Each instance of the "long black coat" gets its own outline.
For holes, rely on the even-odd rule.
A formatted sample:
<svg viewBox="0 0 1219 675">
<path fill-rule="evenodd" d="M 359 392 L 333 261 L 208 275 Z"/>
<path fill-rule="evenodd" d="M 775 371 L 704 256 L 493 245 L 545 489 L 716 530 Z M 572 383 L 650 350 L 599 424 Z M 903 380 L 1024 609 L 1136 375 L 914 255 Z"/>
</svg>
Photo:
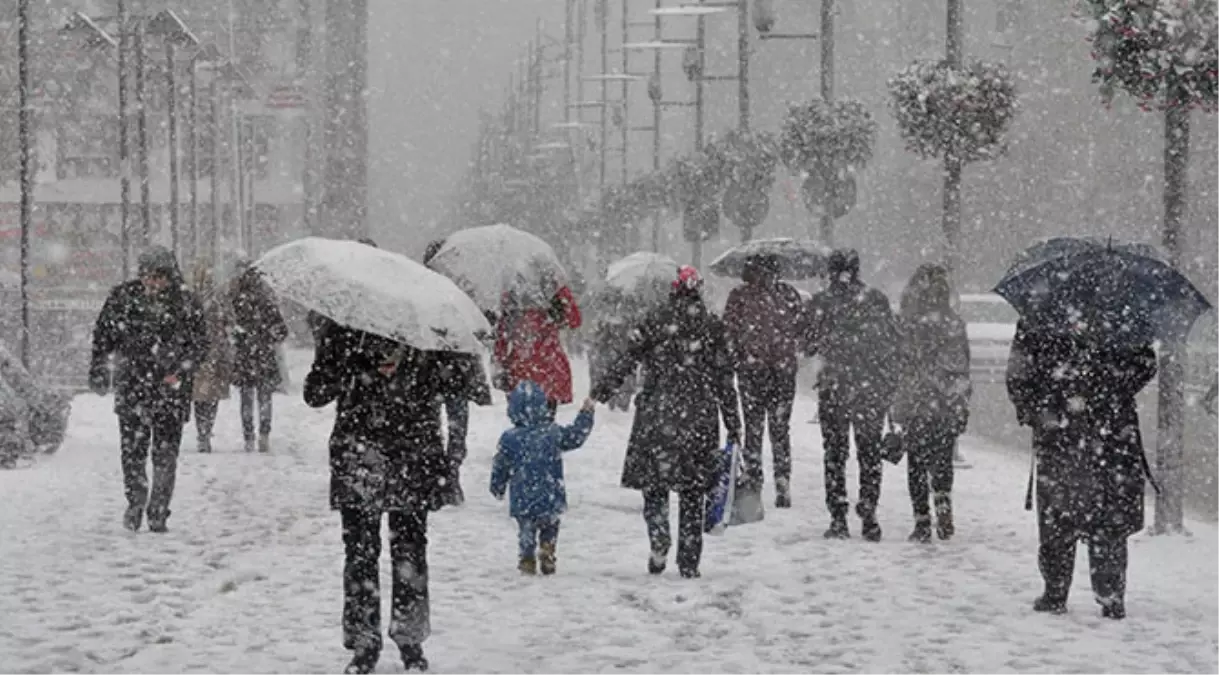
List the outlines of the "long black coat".
<svg viewBox="0 0 1219 675">
<path fill-rule="evenodd" d="M 184 288 L 180 273 L 171 274 L 171 285 L 155 299 L 147 296 L 139 279 L 113 287 L 94 326 L 90 379 L 91 386 L 98 391 L 108 389 L 108 359 L 115 357 L 114 391 L 116 414 L 179 415 L 184 421 L 189 415 L 194 373 L 208 352 L 209 342 L 202 307 L 196 297 Z M 177 375 L 180 383 L 175 387 L 163 382 L 170 375 Z"/>
<path fill-rule="evenodd" d="M 234 384 L 240 387 L 274 388 L 279 386 L 282 380 L 276 356 L 277 347 L 288 337 L 288 329 L 271 290 L 261 277 L 256 269 L 251 268 L 236 279 L 229 295 L 235 324 L 234 333 L 235 362 L 234 371 Z"/>
<path fill-rule="evenodd" d="M 1061 333 L 1048 331 L 1022 320 L 1018 326 L 1007 369 L 1007 387 L 1021 424 L 1032 427 L 1037 460 L 1038 507 L 1043 516 L 1049 513 L 1069 514 L 1082 535 L 1099 534 L 1124 538 L 1144 527 L 1145 459 L 1135 396 L 1156 374 L 1156 355 L 1150 346 L 1134 349 L 1097 348 Z"/>
<path fill-rule="evenodd" d="M 401 346 L 378 337 L 332 324 L 318 346 L 312 368 L 304 383 L 304 399 L 313 408 L 336 402 L 336 417 L 330 440 L 330 506 L 335 509 L 357 509 L 377 512 L 412 509 L 422 504 L 437 509 L 448 466 L 441 428 L 441 408 L 444 397 L 454 394 L 443 374 L 442 362 L 434 354 L 406 348 L 396 372 L 388 378 L 377 370 L 378 364 Z"/>
<path fill-rule="evenodd" d="M 635 399 L 635 415 L 624 464 L 622 486 L 633 489 L 667 489 L 678 491 L 706 489 L 714 477 L 719 460 L 721 416 L 730 436 L 739 439 L 740 421 L 731 358 L 721 321 L 707 310 L 698 297 L 677 296 L 668 305 L 651 313 L 630 335 L 627 353 L 617 360 L 593 389 L 592 397 L 599 402 L 607 402 L 639 363 L 643 365 L 643 383 Z"/>
<path fill-rule="evenodd" d="M 970 349 L 965 324 L 955 312 L 946 307 L 941 310 L 901 317 L 898 322 L 898 345 L 896 360 L 898 378 L 892 410 L 892 421 L 906 426 L 913 419 L 929 420 L 952 429 L 958 435 L 964 432 L 968 422 L 969 404 L 972 393 L 970 378 Z"/>
</svg>

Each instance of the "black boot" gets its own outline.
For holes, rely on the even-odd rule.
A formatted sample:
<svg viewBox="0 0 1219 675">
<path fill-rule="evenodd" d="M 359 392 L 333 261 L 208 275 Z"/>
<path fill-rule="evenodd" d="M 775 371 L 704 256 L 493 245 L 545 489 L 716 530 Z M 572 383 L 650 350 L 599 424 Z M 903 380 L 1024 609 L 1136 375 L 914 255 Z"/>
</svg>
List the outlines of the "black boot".
<svg viewBox="0 0 1219 675">
<path fill-rule="evenodd" d="M 1117 620 L 1121 620 L 1125 618 L 1126 614 L 1123 601 L 1119 600 L 1115 600 L 1102 604 L 1102 617 Z"/>
<path fill-rule="evenodd" d="M 138 506 L 129 506 L 124 513 L 123 522 L 123 527 L 133 532 L 137 532 L 141 526 L 143 518 L 143 508 Z"/>
<path fill-rule="evenodd" d="M 666 567 L 667 555 L 664 555 L 654 552 L 650 556 L 648 562 L 648 572 L 652 575 L 658 575 L 664 572 Z"/>
<path fill-rule="evenodd" d="M 831 525 L 824 534 L 824 538 L 829 539 L 846 539 L 850 538 L 850 532 L 845 516 L 837 516 L 832 519 Z"/>
<path fill-rule="evenodd" d="M 936 518 L 936 532 L 939 539 L 944 540 L 948 540 L 954 535 L 955 531 L 951 498 L 947 493 L 936 493 L 934 499 Z"/>
<path fill-rule="evenodd" d="M 380 656 L 380 649 L 356 649 L 352 659 L 343 672 L 348 675 L 365 675 L 374 671 Z"/>
<path fill-rule="evenodd" d="M 684 579 L 696 579 L 701 577 L 699 570 L 695 568 L 684 568 L 680 570 L 680 576 Z"/>
<path fill-rule="evenodd" d="M 400 646 L 400 653 L 404 668 L 409 672 L 413 671 L 424 672 L 428 670 L 429 666 L 429 661 L 425 658 L 421 644 Z"/>
<path fill-rule="evenodd" d="M 862 535 L 865 540 L 871 542 L 879 542 L 882 537 L 882 530 L 878 523 L 873 516 L 864 519 L 862 527 Z"/>
<path fill-rule="evenodd" d="M 155 533 L 164 533 L 168 532 L 167 521 L 170 512 L 167 510 L 163 512 L 149 512 L 147 518 L 149 531 Z"/>
<path fill-rule="evenodd" d="M 1055 614 L 1065 614 L 1067 611 L 1066 600 L 1054 597 L 1047 594 L 1043 594 L 1034 601 L 1033 608 L 1035 612 Z"/>
<path fill-rule="evenodd" d="M 931 520 L 929 515 L 921 515 L 916 517 L 915 528 L 907 540 L 917 543 L 930 543 L 932 535 Z"/>
<path fill-rule="evenodd" d="M 775 504 L 776 508 L 791 508 L 791 503 L 790 480 L 784 477 L 776 477 L 775 481 L 776 489 L 776 493 Z"/>
</svg>

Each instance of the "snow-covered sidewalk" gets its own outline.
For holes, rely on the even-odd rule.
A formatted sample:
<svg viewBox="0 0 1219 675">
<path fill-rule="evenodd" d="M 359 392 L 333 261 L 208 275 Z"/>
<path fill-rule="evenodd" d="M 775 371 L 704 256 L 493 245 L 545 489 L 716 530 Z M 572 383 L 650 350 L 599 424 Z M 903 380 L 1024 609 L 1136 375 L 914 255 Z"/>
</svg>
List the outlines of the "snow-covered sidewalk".
<svg viewBox="0 0 1219 675">
<path fill-rule="evenodd" d="M 1126 622 L 1103 621 L 1088 589 L 1086 555 L 1081 551 L 1069 615 L 1034 615 L 1029 605 L 1039 591 L 1033 516 L 1021 510 L 1028 464 L 971 439 L 964 448 L 974 467 L 957 474 L 958 536 L 951 542 L 921 546 L 905 542 L 911 526 L 903 465 L 887 467 L 880 518 L 886 537 L 879 545 L 853 540 L 825 542 L 820 535 L 826 525 L 818 428 L 808 424 L 811 400 L 801 399 L 794 417 L 794 509 L 768 512 L 766 520 L 708 540 L 700 581 L 646 575 L 647 542 L 637 494 L 616 487 L 631 417 L 602 409 L 587 447 L 568 456 L 570 508 L 560 535 L 558 576 L 522 579 L 515 570 L 515 525 L 486 489 L 494 443 L 506 423 L 502 405 L 473 411 L 464 507 L 433 515 L 430 552 L 434 633 L 426 648 L 435 672 L 908 672 L 1217 672 L 1219 619 L 1217 527 L 1195 522 L 1192 537 L 1133 539 Z M 241 453 L 234 400 L 223 406 L 215 455 L 195 454 L 192 428 L 184 443 L 169 535 L 129 534 L 119 525 L 123 505 L 116 428 L 109 401 L 83 395 L 75 403 L 70 437 L 58 454 L 26 469 L 0 473 L 0 589 L 0 670 L 24 672 L 338 672 L 346 662 L 339 629 L 342 554 L 338 518 L 327 509 L 326 441 L 333 412 L 309 410 L 295 397 L 278 397 L 273 455 Z M 386 649 L 379 672 L 401 672 L 395 653 Z"/>
</svg>

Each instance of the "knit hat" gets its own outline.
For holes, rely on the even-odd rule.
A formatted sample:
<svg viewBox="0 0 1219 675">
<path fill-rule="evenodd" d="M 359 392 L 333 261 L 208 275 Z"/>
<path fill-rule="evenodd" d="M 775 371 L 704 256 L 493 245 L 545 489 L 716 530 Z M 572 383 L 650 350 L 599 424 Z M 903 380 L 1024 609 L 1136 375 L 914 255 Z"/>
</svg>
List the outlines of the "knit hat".
<svg viewBox="0 0 1219 675">
<path fill-rule="evenodd" d="M 138 275 L 143 276 L 149 276 L 159 274 L 172 277 L 178 275 L 178 267 L 176 259 L 172 252 L 161 246 L 151 246 L 140 254 L 137 261 Z"/>
</svg>

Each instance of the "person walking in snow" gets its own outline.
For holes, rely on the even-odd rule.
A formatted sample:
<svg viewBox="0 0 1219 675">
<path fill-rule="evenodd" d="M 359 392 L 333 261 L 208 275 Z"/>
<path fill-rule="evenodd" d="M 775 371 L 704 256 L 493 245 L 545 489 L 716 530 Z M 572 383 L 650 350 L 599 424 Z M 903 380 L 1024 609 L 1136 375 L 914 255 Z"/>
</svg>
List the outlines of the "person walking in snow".
<svg viewBox="0 0 1219 675">
<path fill-rule="evenodd" d="M 932 534 L 932 520 L 928 502 L 928 488 L 930 484 L 936 519 L 935 533 L 943 541 L 955 534 L 951 494 L 954 478 L 953 447 L 968 423 L 970 394 L 970 350 L 964 322 L 951 307 L 949 277 L 945 267 L 927 263 L 917 269 L 902 295 L 899 320 L 898 381 L 891 417 L 906 458 L 909 493 L 916 525 L 909 539 L 921 543 L 930 542 Z"/>
<path fill-rule="evenodd" d="M 510 513 L 517 521 L 519 529 L 519 551 L 518 570 L 524 575 L 534 575 L 540 570 L 544 576 L 556 573 L 556 551 L 561 515 L 567 507 L 562 452 L 578 449 L 586 442 L 593 425 L 594 401 L 587 399 L 572 425 L 564 427 L 553 422 L 545 393 L 533 382 L 526 381 L 519 384 L 508 396 L 508 415 L 514 426 L 501 435 L 490 478 L 490 492 L 497 499 L 503 499 L 506 491 L 510 491 Z"/>
<path fill-rule="evenodd" d="M 211 441 L 220 401 L 229 399 L 233 368 L 233 349 L 230 337 L 233 326 L 233 319 L 228 297 L 217 289 L 211 264 L 202 261 L 196 266 L 194 274 L 194 290 L 202 305 L 209 347 L 196 372 L 192 394 L 197 435 L 197 450 L 202 453 L 209 453 L 212 449 Z"/>
<path fill-rule="evenodd" d="M 420 351 L 381 337 L 332 323 L 326 328 L 303 388 L 306 404 L 318 408 L 334 403 L 337 411 L 330 439 L 330 507 L 340 512 L 345 553 L 343 622 L 343 645 L 354 653 L 346 673 L 372 673 L 382 649 L 379 570 L 382 515 L 388 514 L 392 583 L 391 614 L 388 632 L 408 670 L 427 670 L 422 644 L 431 632 L 428 581 L 427 544 L 428 512 L 440 508 L 449 467 L 441 431 L 441 402 L 452 393 L 434 353 Z"/>
<path fill-rule="evenodd" d="M 853 428 L 860 473 L 859 499 L 856 510 L 862 521 L 862 534 L 868 541 L 879 541 L 882 533 L 875 516 L 881 490 L 884 418 L 891 404 L 894 385 L 894 358 L 896 339 L 893 314 L 883 293 L 864 284 L 859 278 L 860 266 L 858 254 L 853 250 L 837 250 L 828 259 L 829 287 L 814 296 L 809 303 L 809 353 L 821 355 L 824 364 L 818 378 L 818 415 L 823 436 L 826 497 L 832 524 L 825 534 L 825 538 L 846 538 L 850 536 L 847 520 L 849 505 L 846 482 L 846 465 L 850 452 L 851 432 Z"/>
<path fill-rule="evenodd" d="M 115 411 L 119 419 L 122 465 L 127 506 L 122 522 L 131 531 L 139 530 L 146 512 L 150 531 L 166 533 L 183 428 L 189 416 L 195 371 L 208 352 L 209 345 L 202 307 L 196 297 L 188 291 L 173 253 L 156 245 L 143 252 L 138 259 L 138 279 L 113 287 L 95 323 L 89 380 L 92 391 L 104 396 L 111 388 L 110 361 L 114 358 Z M 153 469 L 152 487 L 149 491 L 146 466 L 150 451 Z"/>
<path fill-rule="evenodd" d="M 1065 613 L 1072 580 L 1077 540 L 1087 541 L 1093 592 L 1105 618 L 1124 619 L 1128 557 L 1127 538 L 1144 527 L 1144 483 L 1151 478 L 1144 452 L 1135 397 L 1156 375 L 1156 354 L 1151 345 L 1130 346 L 1110 341 L 1083 322 L 1049 315 L 1024 317 L 1018 322 L 1006 373 L 1008 392 L 1020 423 L 1032 429 L 1035 452 L 1036 497 L 1039 539 L 1038 565 L 1046 587 L 1032 607 L 1038 612 Z M 1067 307 L 1049 311 L 1066 314 Z"/>
<path fill-rule="evenodd" d="M 790 421 L 795 394 L 798 368 L 798 350 L 804 327 L 804 303 L 795 288 L 779 280 L 779 259 L 772 255 L 758 255 L 747 261 L 742 274 L 743 284 L 730 292 L 724 314 L 727 336 L 732 349 L 744 421 L 743 473 L 736 488 L 760 494 L 764 482 L 762 449 L 765 432 L 769 426 L 776 491 L 775 507 L 788 509 L 791 505 L 790 483 L 791 463 Z"/>
<path fill-rule="evenodd" d="M 642 364 L 643 382 L 635 400 L 635 414 L 622 473 L 622 487 L 642 491 L 651 552 L 648 563 L 649 574 L 663 573 L 671 544 L 669 508 L 671 491 L 679 494 L 679 526 L 677 565 L 684 578 L 698 578 L 702 548 L 705 496 L 717 478 L 721 457 L 721 417 L 730 443 L 740 443 L 740 421 L 730 353 L 721 321 L 708 310 L 701 295 L 702 280 L 695 267 L 681 267 L 667 304 L 649 314 L 631 333 L 628 350 L 593 387 L 591 398 L 601 403 L 609 400 L 625 378 Z"/>
<path fill-rule="evenodd" d="M 252 452 L 255 447 L 255 403 L 257 403 L 258 428 L 257 445 L 259 452 L 269 453 L 273 408 L 272 397 L 282 380 L 276 353 L 278 347 L 288 336 L 288 328 L 277 305 L 274 293 L 262 277 L 261 272 L 246 261 L 238 265 L 239 274 L 233 283 L 229 298 L 235 319 L 234 340 L 236 355 L 234 382 L 239 389 L 241 418 L 246 452 Z"/>
<path fill-rule="evenodd" d="M 464 492 L 461 486 L 460 470 L 468 453 L 466 442 L 469 422 L 469 403 L 473 402 L 481 406 L 492 405 L 492 397 L 480 356 L 453 352 L 441 356 L 446 368 L 445 377 L 454 384 L 451 394 L 444 400 L 444 406 L 447 430 L 446 447 L 449 471 L 444 499 L 445 505 L 458 506 L 464 503 Z M 430 241 L 425 250 L 423 261 L 425 267 L 444 245 L 444 239 Z M 493 317 L 488 317 L 488 321 L 494 326 Z"/>
<path fill-rule="evenodd" d="M 578 329 L 582 322 L 581 312 L 569 287 L 563 285 L 551 296 L 549 308 L 527 307 L 515 292 L 505 293 L 497 326 L 494 358 L 500 369 L 501 389 L 511 392 L 521 381 L 534 381 L 546 393 L 552 412 L 561 404 L 571 403 L 573 399 L 571 366 L 560 339 L 560 329 Z"/>
</svg>

